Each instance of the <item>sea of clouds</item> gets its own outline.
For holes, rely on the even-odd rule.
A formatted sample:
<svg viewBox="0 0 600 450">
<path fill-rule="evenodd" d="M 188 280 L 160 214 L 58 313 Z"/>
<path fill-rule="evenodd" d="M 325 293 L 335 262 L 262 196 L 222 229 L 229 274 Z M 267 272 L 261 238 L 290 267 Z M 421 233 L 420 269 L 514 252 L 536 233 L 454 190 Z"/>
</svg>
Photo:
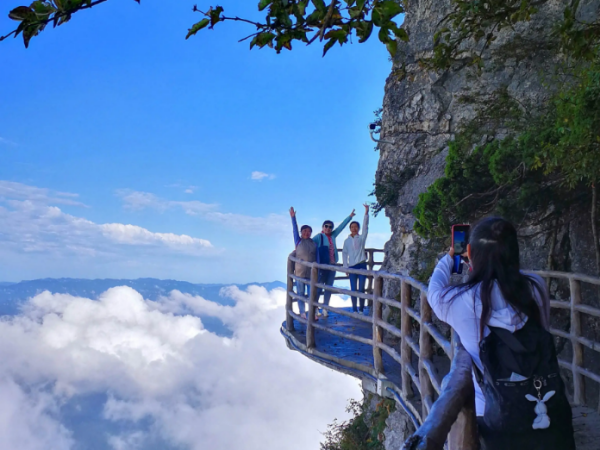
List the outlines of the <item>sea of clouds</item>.
<svg viewBox="0 0 600 450">
<path fill-rule="evenodd" d="M 345 417 L 344 409 L 348 399 L 362 396 L 357 380 L 332 371 L 288 349 L 279 331 L 284 315 L 285 291 L 278 289 L 268 291 L 260 286 L 251 286 L 243 291 L 235 287 L 225 288 L 222 294 L 234 300 L 234 306 L 225 306 L 176 291 L 156 302 L 146 300 L 129 286 L 110 289 L 95 300 L 45 292 L 29 300 L 19 315 L 1 317 L 0 325 L 0 449 L 41 450 L 113 449 L 118 450 L 143 449 L 261 450 L 276 449 L 301 450 L 318 449 L 328 422 Z M 233 338 L 221 337 L 204 329 L 201 319 L 194 314 L 218 317 L 233 331 Z"/>
</svg>

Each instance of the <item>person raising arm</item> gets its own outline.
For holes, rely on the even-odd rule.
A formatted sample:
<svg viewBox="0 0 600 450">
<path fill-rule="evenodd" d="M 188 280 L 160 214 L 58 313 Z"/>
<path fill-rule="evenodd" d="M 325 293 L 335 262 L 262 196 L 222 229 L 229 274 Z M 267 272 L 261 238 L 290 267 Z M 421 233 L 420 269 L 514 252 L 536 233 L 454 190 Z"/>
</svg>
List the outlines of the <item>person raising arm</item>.
<svg viewBox="0 0 600 450">
<path fill-rule="evenodd" d="M 355 221 L 350 223 L 350 234 L 344 243 L 342 256 L 343 266 L 347 268 L 365 270 L 367 269 L 367 259 L 365 250 L 366 240 L 368 232 L 369 210 L 369 205 L 364 204 L 365 209 L 365 213 L 363 221 L 362 234 L 359 234 L 360 228 L 359 222 Z M 349 273 L 350 287 L 351 291 L 365 292 L 366 275 L 360 275 Z M 360 305 L 357 310 L 357 298 L 353 296 L 351 298 L 353 312 L 368 314 L 368 310 L 365 309 L 365 298 L 359 298 Z"/>
<path fill-rule="evenodd" d="M 302 226 L 299 234 L 296 216 L 296 212 L 292 206 L 289 210 L 292 222 L 295 249 L 292 255 L 301 260 L 312 263 L 316 261 L 316 246 L 314 242 L 311 238 L 312 228 L 306 224 Z M 306 297 L 310 296 L 310 286 L 307 281 L 310 277 L 310 267 L 300 264 L 295 264 L 294 273 L 297 277 L 307 280 L 303 281 L 296 280 L 296 293 L 301 296 Z M 306 320 L 305 307 L 305 302 L 298 300 L 298 308 L 302 318 Z"/>
<path fill-rule="evenodd" d="M 317 261 L 321 264 L 334 264 L 338 262 L 338 253 L 336 243 L 336 238 L 348 224 L 355 215 L 354 209 L 349 216 L 336 228 L 331 220 L 324 221 L 322 228 L 322 232 L 316 235 L 313 239 L 317 247 Z M 329 286 L 333 285 L 335 278 L 336 270 L 319 269 L 319 283 Z M 331 295 L 331 291 L 325 290 L 323 297 L 323 304 L 329 305 Z M 323 317 L 329 316 L 327 310 L 323 310 Z M 322 294 L 320 289 L 317 298 Z"/>
</svg>

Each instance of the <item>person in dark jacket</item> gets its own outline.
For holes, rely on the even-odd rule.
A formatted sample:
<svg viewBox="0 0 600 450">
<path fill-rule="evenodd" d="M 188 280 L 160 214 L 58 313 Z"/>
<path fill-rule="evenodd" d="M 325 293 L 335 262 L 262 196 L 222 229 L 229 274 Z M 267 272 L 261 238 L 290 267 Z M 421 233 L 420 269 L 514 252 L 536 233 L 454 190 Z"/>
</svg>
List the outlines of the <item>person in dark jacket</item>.
<svg viewBox="0 0 600 450">
<path fill-rule="evenodd" d="M 336 238 L 354 217 L 355 211 L 353 210 L 349 216 L 335 229 L 332 220 L 327 220 L 323 223 L 322 232 L 312 238 L 317 247 L 317 254 L 318 262 L 322 264 L 334 264 L 338 262 L 338 254 L 336 242 Z M 319 269 L 319 283 L 329 286 L 333 285 L 337 271 L 333 270 Z M 331 291 L 325 290 L 323 297 L 323 301 L 324 305 L 329 305 L 331 295 Z M 324 317 L 328 317 L 328 312 L 325 308 L 322 313 Z M 322 294 L 319 292 L 318 298 Z"/>
</svg>

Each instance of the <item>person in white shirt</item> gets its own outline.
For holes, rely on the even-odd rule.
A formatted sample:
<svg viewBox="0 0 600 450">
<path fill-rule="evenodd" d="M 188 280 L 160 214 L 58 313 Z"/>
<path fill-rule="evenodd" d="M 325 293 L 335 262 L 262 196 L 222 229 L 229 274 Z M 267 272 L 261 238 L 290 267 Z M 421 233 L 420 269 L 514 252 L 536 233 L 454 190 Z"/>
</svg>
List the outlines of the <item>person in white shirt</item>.
<svg viewBox="0 0 600 450">
<path fill-rule="evenodd" d="M 364 203 L 365 213 L 363 221 L 362 234 L 359 234 L 360 228 L 359 222 L 355 221 L 351 222 L 350 227 L 351 233 L 345 241 L 343 247 L 343 266 L 347 268 L 367 270 L 365 246 L 368 232 L 369 210 L 369 205 Z M 349 274 L 350 282 L 350 289 L 354 291 L 365 292 L 366 275 Z M 360 298 L 360 305 L 357 310 L 357 297 L 351 296 L 353 312 L 368 314 L 368 310 L 365 307 L 365 298 Z"/>
</svg>

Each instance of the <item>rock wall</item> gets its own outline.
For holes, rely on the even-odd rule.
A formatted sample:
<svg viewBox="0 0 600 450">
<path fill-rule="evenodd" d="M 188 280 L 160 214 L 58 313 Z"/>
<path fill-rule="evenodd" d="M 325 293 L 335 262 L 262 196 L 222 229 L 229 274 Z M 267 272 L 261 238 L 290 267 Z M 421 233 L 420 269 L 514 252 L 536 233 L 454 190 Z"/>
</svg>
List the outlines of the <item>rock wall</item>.
<svg viewBox="0 0 600 450">
<path fill-rule="evenodd" d="M 517 24 L 514 30 L 503 30 L 493 44 L 483 55 L 485 63 L 482 74 L 478 74 L 476 68 L 460 62 L 447 71 L 426 70 L 419 62 L 432 55 L 433 36 L 441 20 L 450 10 L 450 0 L 407 0 L 404 27 L 409 35 L 409 42 L 401 43 L 385 88 L 381 138 L 394 144 L 379 144 L 380 159 L 376 177 L 378 184 L 393 179 L 398 187 L 397 203 L 385 208 L 385 214 L 389 218 L 393 235 L 386 245 L 385 270 L 414 275 L 427 273 L 441 249 L 432 247 L 413 232 L 414 217 L 412 211 L 421 193 L 444 172 L 447 143 L 462 126 L 474 118 L 477 107 L 491 98 L 492 93 L 503 87 L 517 100 L 534 105 L 543 102 L 553 90 L 547 75 L 553 72 L 558 60 L 556 43 L 551 36 L 552 27 L 562 16 L 564 2 L 552 0 L 543 3 L 530 22 Z M 523 267 L 534 269 L 547 269 L 549 247 L 554 249 L 555 269 L 596 274 L 595 259 L 593 251 L 589 207 L 574 212 L 559 224 L 556 239 L 549 233 L 539 233 L 539 229 L 522 224 L 521 231 L 525 238 L 522 245 Z M 586 16 L 597 18 L 599 1 L 591 1 L 581 10 Z"/>
</svg>

